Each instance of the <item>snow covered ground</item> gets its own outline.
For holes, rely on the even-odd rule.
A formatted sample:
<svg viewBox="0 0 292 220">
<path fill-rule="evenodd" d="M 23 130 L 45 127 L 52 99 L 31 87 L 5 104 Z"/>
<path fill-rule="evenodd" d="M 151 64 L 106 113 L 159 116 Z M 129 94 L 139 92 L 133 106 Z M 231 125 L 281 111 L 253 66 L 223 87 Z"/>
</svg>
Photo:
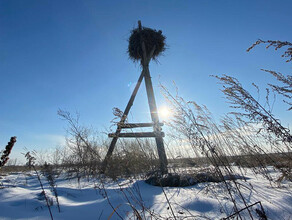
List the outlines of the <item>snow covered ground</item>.
<svg viewBox="0 0 292 220">
<path fill-rule="evenodd" d="M 231 201 L 224 189 L 223 183 L 201 183 L 193 186 L 180 188 L 172 187 L 167 187 L 163 188 L 149 185 L 142 180 L 120 180 L 116 182 L 103 180 L 103 183 L 98 180 L 82 180 L 79 185 L 76 179 L 70 180 L 63 178 L 58 178 L 57 183 L 57 188 L 61 210 L 60 214 L 57 209 L 55 199 L 52 209 L 54 219 L 68 219 L 72 220 L 89 219 L 136 219 L 134 215 L 136 211 L 145 219 L 161 219 L 165 218 L 174 219 L 173 215 L 178 219 L 219 219 L 225 217 L 229 214 L 233 213 Z M 4 188 L 0 189 L 0 220 L 17 219 L 51 219 L 44 199 L 40 196 L 41 190 L 36 175 L 32 172 L 27 174 L 19 173 L 12 173 L 6 176 L 2 176 L 1 179 Z M 291 182 L 284 183 L 280 186 L 272 186 L 267 180 L 260 176 L 254 176 L 249 170 L 245 176 L 249 178 L 247 181 L 239 180 L 241 190 L 249 205 L 260 200 L 269 219 L 292 219 L 292 186 Z M 42 179 L 47 194 L 53 200 L 54 198 L 45 179 Z M 235 198 L 238 202 L 239 208 L 244 206 L 239 202 L 239 198 Z M 243 212 L 244 217 L 249 220 L 247 212 Z M 258 204 L 252 209 L 259 208 Z M 256 216 L 255 212 L 252 213 Z"/>
</svg>

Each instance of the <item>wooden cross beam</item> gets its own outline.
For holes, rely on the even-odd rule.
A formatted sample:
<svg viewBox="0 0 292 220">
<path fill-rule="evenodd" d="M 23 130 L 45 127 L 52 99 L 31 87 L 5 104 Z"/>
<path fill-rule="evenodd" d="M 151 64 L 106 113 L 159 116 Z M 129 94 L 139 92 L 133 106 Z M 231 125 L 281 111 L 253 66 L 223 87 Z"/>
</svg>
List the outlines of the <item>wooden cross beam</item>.
<svg viewBox="0 0 292 220">
<path fill-rule="evenodd" d="M 126 138 L 150 138 L 163 137 L 165 136 L 164 132 L 157 133 L 153 132 L 134 132 L 132 133 L 120 133 L 118 136 L 114 133 L 112 133 L 108 134 L 108 137 L 113 138 L 117 136 L 117 137 Z"/>
<path fill-rule="evenodd" d="M 156 125 L 153 123 L 125 123 L 121 124 L 123 123 L 118 123 L 118 126 L 121 128 L 125 129 L 129 128 L 129 129 L 133 128 L 146 127 L 152 127 Z M 165 124 L 163 123 L 159 123 L 159 126 L 163 126 Z"/>
</svg>

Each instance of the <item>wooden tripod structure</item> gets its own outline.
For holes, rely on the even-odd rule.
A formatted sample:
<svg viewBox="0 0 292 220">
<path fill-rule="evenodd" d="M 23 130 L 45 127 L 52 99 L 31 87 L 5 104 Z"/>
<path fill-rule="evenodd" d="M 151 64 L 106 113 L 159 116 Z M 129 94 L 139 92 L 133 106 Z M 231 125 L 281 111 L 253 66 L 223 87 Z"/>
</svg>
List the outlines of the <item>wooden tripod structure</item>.
<svg viewBox="0 0 292 220">
<path fill-rule="evenodd" d="M 153 54 L 155 50 L 155 45 L 152 49 L 149 54 L 146 53 L 146 49 L 145 44 L 141 36 L 141 43 L 143 54 L 141 61 L 142 71 L 137 83 L 135 87 L 121 119 L 117 126 L 116 132 L 109 134 L 109 137 L 113 138 L 105 158 L 102 164 L 101 173 L 104 173 L 107 167 L 109 161 L 119 137 L 128 138 L 133 138 L 153 137 L 155 138 L 157 147 L 160 164 L 160 170 L 162 174 L 167 174 L 167 159 L 165 151 L 163 139 L 164 135 L 161 128 L 163 124 L 159 122 L 159 120 L 155 98 L 149 69 L 149 64 L 151 60 Z M 144 77 L 147 94 L 149 107 L 151 115 L 152 123 L 125 123 L 129 112 L 132 106 L 139 88 L 143 79 Z M 136 128 L 138 127 L 153 127 L 153 132 L 126 133 L 121 133 L 122 129 L 132 128 Z M 138 21 L 139 31 L 143 30 L 142 29 L 141 21 Z"/>
</svg>

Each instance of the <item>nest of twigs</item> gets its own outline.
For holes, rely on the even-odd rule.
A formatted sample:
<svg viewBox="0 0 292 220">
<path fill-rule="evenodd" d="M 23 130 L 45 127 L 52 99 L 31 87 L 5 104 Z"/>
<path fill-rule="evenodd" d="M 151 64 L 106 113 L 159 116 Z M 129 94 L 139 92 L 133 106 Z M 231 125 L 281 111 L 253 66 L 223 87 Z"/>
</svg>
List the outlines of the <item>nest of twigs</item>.
<svg viewBox="0 0 292 220">
<path fill-rule="evenodd" d="M 128 53 L 130 58 L 135 61 L 138 61 L 142 59 L 143 55 L 142 42 L 144 42 L 146 50 L 146 56 L 149 57 L 150 53 L 154 47 L 155 45 L 155 49 L 154 52 L 151 57 L 152 59 L 156 59 L 165 49 L 165 41 L 166 37 L 163 35 L 161 30 L 157 31 L 154 29 L 149 28 L 145 27 L 133 29 L 131 32 L 131 35 L 129 39 Z"/>
</svg>

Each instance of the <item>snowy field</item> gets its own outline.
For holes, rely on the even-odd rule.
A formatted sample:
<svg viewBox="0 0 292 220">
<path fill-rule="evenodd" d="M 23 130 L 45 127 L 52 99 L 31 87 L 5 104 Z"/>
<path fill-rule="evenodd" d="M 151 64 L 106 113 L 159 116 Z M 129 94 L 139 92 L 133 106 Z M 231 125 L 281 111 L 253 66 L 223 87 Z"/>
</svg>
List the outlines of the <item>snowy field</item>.
<svg viewBox="0 0 292 220">
<path fill-rule="evenodd" d="M 59 177 L 57 180 L 57 191 L 59 195 L 59 201 L 61 209 L 60 213 L 58 212 L 54 198 L 45 179 L 42 179 L 47 194 L 53 202 L 51 208 L 54 219 L 68 219 L 72 220 L 89 219 L 137 219 L 134 214 L 136 211 L 145 219 L 175 219 L 197 219 L 218 219 L 226 217 L 229 214 L 233 213 L 231 201 L 224 189 L 223 183 L 202 183 L 192 186 L 179 188 L 173 187 L 164 187 L 164 188 L 148 185 L 142 180 L 121 180 L 114 182 L 107 180 L 82 180 L 79 184 L 76 179 L 69 180 Z M 25 173 L 12 173 L 1 177 L 1 181 L 3 185 L 0 190 L 0 220 L 17 219 L 51 219 L 44 199 L 41 195 L 41 188 L 35 173 Z M 272 184 L 261 176 L 256 177 L 249 171 L 244 175 L 248 178 L 247 182 L 239 180 L 242 193 L 250 205 L 260 200 L 269 219 L 292 219 L 292 186 L 291 182 L 284 182 L 279 186 Z M 249 219 L 247 212 L 243 212 L 243 217 Z M 273 176 L 278 174 L 271 170 Z M 238 203 L 239 207 L 243 207 L 239 201 Z M 253 209 L 260 207 L 257 204 Z"/>
</svg>

